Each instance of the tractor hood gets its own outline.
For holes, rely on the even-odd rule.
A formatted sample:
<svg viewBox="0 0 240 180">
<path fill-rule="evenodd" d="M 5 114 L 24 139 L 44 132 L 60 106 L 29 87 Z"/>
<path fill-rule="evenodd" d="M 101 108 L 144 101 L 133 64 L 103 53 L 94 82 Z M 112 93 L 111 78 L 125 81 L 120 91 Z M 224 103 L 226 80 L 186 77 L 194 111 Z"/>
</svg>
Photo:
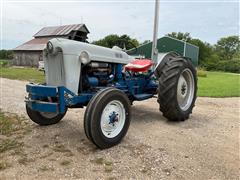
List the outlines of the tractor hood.
<svg viewBox="0 0 240 180">
<path fill-rule="evenodd" d="M 117 63 L 126 64 L 130 62 L 133 58 L 119 48 L 113 47 L 112 49 L 99 46 L 87 43 L 61 38 L 55 38 L 51 40 L 47 43 L 51 43 L 52 49 L 49 53 L 54 55 L 56 53 L 60 51 L 64 54 L 78 56 L 78 58 L 83 51 L 87 53 L 89 55 L 90 61 L 101 61 L 106 62 Z M 48 44 L 47 46 L 47 52 L 48 50 Z"/>
<path fill-rule="evenodd" d="M 81 76 L 81 65 L 86 64 L 92 61 L 98 61 L 102 62 L 115 63 L 126 64 L 130 62 L 133 58 L 118 48 L 114 47 L 113 49 L 102 47 L 91 44 L 76 41 L 60 38 L 54 38 L 48 42 L 43 56 L 45 69 L 46 80 L 46 84 L 50 86 L 64 86 L 76 94 L 78 93 L 80 74 Z"/>
</svg>

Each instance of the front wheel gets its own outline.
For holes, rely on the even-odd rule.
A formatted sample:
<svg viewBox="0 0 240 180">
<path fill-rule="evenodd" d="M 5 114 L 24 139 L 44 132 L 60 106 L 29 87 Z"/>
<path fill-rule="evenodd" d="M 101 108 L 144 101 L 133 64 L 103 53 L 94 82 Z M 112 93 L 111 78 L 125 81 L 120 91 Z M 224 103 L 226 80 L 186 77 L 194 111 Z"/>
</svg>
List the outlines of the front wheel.
<svg viewBox="0 0 240 180">
<path fill-rule="evenodd" d="M 30 108 L 26 105 L 26 111 L 30 119 L 34 122 L 38 124 L 43 126 L 55 124 L 59 122 L 65 115 L 66 114 L 66 110 L 63 114 L 59 113 L 55 113 L 41 112 L 35 111 Z"/>
<path fill-rule="evenodd" d="M 182 121 L 188 119 L 191 113 L 195 103 L 197 90 L 197 82 L 196 71 L 191 62 L 188 60 L 181 57 L 171 57 L 165 62 L 161 69 L 159 81 L 159 86 L 158 101 L 160 104 L 160 110 L 167 119 L 175 121 Z"/>
<path fill-rule="evenodd" d="M 130 124 L 130 103 L 127 96 L 121 91 L 117 89 L 113 88 L 108 88 L 101 91 L 95 95 L 89 103 L 85 112 L 84 123 L 85 132 L 88 139 L 101 149 L 109 148 L 119 143 L 123 139 L 126 134 Z"/>
</svg>

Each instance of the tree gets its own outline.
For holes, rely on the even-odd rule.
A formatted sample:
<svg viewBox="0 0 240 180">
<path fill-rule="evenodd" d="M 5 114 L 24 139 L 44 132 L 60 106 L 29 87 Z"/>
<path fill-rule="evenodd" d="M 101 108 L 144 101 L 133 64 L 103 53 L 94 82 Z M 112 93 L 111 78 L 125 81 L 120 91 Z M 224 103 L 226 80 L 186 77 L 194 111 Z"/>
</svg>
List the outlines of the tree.
<svg viewBox="0 0 240 180">
<path fill-rule="evenodd" d="M 187 42 L 191 41 L 192 37 L 191 38 L 190 33 L 186 32 L 187 33 L 177 32 L 173 32 L 166 35 L 180 40 L 182 40 Z"/>
<path fill-rule="evenodd" d="M 13 51 L 11 50 L 6 50 L 2 49 L 1 51 L 0 49 L 0 59 L 12 59 L 13 57 Z"/>
<path fill-rule="evenodd" d="M 212 46 L 208 43 L 204 42 L 199 39 L 193 39 L 188 43 L 190 43 L 197 46 L 198 48 L 199 46 L 199 65 L 202 66 L 206 66 L 207 61 L 211 58 L 209 57 L 214 57 L 212 55 L 214 54 Z M 216 56 L 214 56 L 215 60 L 216 58 Z"/>
<path fill-rule="evenodd" d="M 147 40 L 143 41 L 140 45 L 146 44 L 151 42 L 151 40 Z"/>
<path fill-rule="evenodd" d="M 229 36 L 227 37 L 221 38 L 217 43 L 215 47 L 216 47 L 216 52 L 222 60 L 231 60 L 237 52 L 238 54 L 240 50 L 240 43 L 239 36 Z"/>
<path fill-rule="evenodd" d="M 137 39 L 131 38 L 129 36 L 125 34 L 120 36 L 115 34 L 112 34 L 107 36 L 102 39 L 92 42 L 93 44 L 106 47 L 112 48 L 114 46 L 118 46 L 123 49 L 127 49 L 128 50 L 133 48 L 139 46 L 139 43 Z"/>
</svg>

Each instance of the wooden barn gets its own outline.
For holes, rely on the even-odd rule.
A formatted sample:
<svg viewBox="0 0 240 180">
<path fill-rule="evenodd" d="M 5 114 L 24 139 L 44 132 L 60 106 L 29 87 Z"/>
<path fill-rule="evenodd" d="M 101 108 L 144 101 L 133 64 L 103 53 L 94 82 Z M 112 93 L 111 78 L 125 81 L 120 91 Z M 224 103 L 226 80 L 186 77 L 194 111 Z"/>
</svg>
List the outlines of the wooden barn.
<svg viewBox="0 0 240 180">
<path fill-rule="evenodd" d="M 85 24 L 72 24 L 74 25 L 55 26 L 45 27 L 35 34 L 31 40 L 26 42 L 23 44 L 13 49 L 14 53 L 13 64 L 19 66 L 25 66 L 38 67 L 38 62 L 43 60 L 42 59 L 42 54 L 47 42 L 51 39 L 54 38 L 65 38 L 74 40 L 78 41 L 87 42 L 87 35 L 89 32 Z"/>
</svg>

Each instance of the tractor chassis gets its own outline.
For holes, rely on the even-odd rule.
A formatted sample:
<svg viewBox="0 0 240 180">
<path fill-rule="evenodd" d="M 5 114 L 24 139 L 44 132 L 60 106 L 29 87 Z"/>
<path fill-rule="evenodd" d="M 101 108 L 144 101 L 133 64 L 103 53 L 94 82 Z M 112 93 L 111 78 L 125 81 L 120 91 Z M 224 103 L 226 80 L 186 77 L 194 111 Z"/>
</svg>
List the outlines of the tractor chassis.
<svg viewBox="0 0 240 180">
<path fill-rule="evenodd" d="M 123 65 L 117 65 L 116 70 L 120 69 L 117 73 L 117 81 L 108 84 L 108 86 L 102 87 L 100 86 L 91 88 L 87 92 L 82 92 L 78 95 L 74 93 L 70 90 L 63 86 L 52 86 L 32 84 L 26 84 L 26 90 L 29 96 L 25 98 L 26 105 L 30 108 L 35 111 L 41 112 L 58 113 L 64 113 L 66 110 L 66 108 L 82 107 L 86 106 L 91 99 L 98 91 L 111 87 L 118 89 L 124 92 L 128 97 L 131 102 L 136 101 L 140 101 L 148 99 L 153 97 L 157 92 L 158 85 L 156 81 L 153 76 L 153 72 L 150 71 L 146 74 L 142 74 L 135 76 L 127 75 L 124 79 L 121 70 Z M 128 72 L 124 73 L 127 74 Z"/>
</svg>

